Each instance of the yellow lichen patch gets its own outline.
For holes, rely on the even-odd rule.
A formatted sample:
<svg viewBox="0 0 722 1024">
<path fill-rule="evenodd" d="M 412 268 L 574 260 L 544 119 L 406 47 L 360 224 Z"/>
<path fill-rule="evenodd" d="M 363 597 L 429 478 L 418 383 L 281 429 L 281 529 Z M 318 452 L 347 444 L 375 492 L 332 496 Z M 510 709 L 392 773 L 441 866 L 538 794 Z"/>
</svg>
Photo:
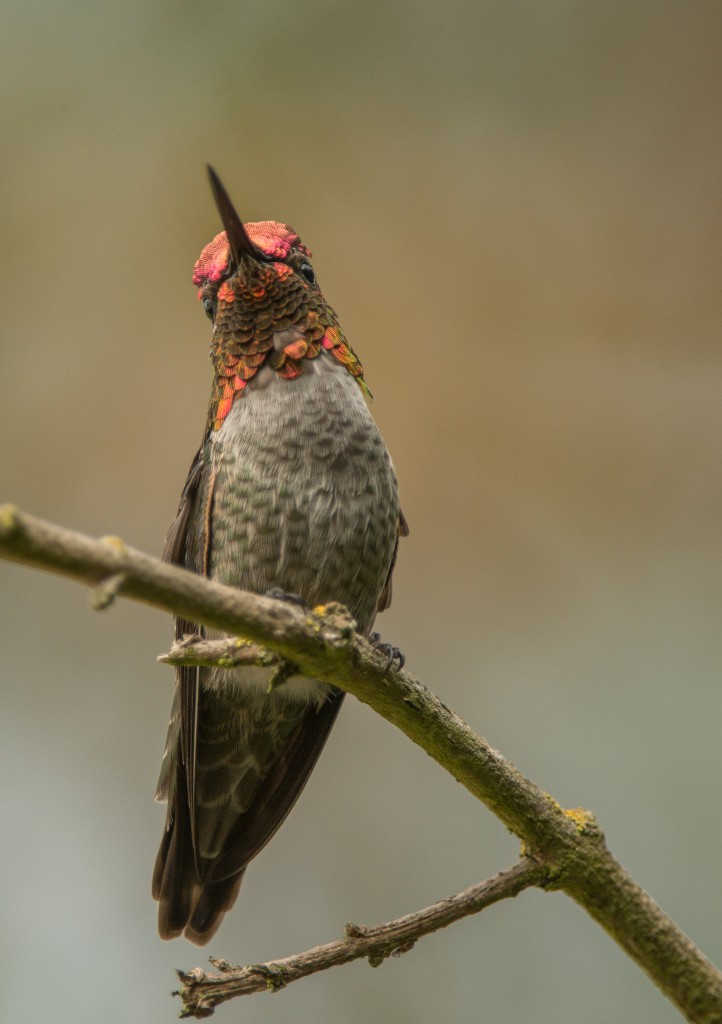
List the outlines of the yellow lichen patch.
<svg viewBox="0 0 722 1024">
<path fill-rule="evenodd" d="M 320 616 L 324 616 L 328 610 L 328 606 L 325 604 L 321 604 L 314 607 L 313 610 L 314 614 Z"/>
<path fill-rule="evenodd" d="M 18 509 L 15 505 L 8 503 L 0 507 L 0 525 L 5 531 L 10 531 L 16 528 L 18 517 Z"/>
<path fill-rule="evenodd" d="M 593 814 L 589 811 L 582 808 L 575 808 L 571 809 L 565 809 L 563 813 L 575 824 L 578 832 L 582 833 L 589 827 L 593 825 L 595 820 Z"/>
<path fill-rule="evenodd" d="M 101 542 L 106 543 L 121 552 L 125 551 L 126 545 L 122 539 L 113 535 L 109 535 L 101 538 Z"/>
</svg>

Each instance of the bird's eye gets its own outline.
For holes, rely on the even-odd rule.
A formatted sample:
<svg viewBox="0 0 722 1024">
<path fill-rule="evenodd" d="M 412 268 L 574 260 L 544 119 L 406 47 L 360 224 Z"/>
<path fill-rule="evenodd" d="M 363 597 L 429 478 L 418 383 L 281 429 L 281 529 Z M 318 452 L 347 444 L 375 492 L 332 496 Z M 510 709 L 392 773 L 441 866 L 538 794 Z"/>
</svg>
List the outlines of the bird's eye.
<svg viewBox="0 0 722 1024">
<path fill-rule="evenodd" d="M 212 320 L 214 319 L 215 312 L 213 300 L 207 296 L 203 299 L 203 306 L 207 316 Z"/>
<path fill-rule="evenodd" d="M 304 277 L 310 284 L 314 284 L 316 280 L 314 270 L 308 262 L 301 263 L 300 272 Z"/>
</svg>

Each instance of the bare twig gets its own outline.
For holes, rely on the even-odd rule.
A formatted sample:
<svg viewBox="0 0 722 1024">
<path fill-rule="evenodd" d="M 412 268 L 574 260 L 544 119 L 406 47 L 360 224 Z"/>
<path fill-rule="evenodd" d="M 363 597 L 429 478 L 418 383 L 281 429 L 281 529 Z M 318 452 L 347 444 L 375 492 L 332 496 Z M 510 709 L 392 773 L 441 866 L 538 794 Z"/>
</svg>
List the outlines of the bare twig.
<svg viewBox="0 0 722 1024">
<path fill-rule="evenodd" d="M 577 901 L 627 952 L 689 1020 L 698 1024 L 722 1024 L 722 976 L 611 855 L 592 815 L 584 811 L 565 811 L 409 674 L 394 667 L 385 672 L 385 658 L 353 631 L 353 621 L 336 605 L 305 611 L 287 603 L 226 587 L 128 548 L 115 537 L 98 541 L 28 516 L 11 506 L 0 507 L 0 556 L 67 575 L 97 588 L 103 580 L 113 579 L 104 596 L 121 594 L 176 613 L 185 618 L 249 640 L 296 664 L 302 674 L 332 682 L 356 696 L 398 727 L 498 816 L 523 842 L 526 855 L 546 867 L 547 888 L 560 888 Z"/>
<path fill-rule="evenodd" d="M 221 960 L 210 959 L 220 974 L 196 968 L 188 973 L 178 972 L 183 986 L 178 993 L 183 1001 L 182 1017 L 208 1017 L 217 1005 L 234 997 L 264 991 L 275 991 L 301 978 L 365 957 L 373 967 L 379 966 L 388 956 L 398 956 L 410 950 L 418 939 L 504 899 L 513 897 L 531 886 L 544 885 L 545 868 L 531 860 L 525 858 L 511 868 L 454 896 L 414 913 L 372 928 L 351 924 L 346 925 L 344 938 L 291 956 L 261 964 L 253 964 L 237 967 Z"/>
<path fill-rule="evenodd" d="M 209 666 L 224 668 L 231 668 L 243 665 L 252 665 L 264 667 L 278 666 L 279 662 L 278 656 L 258 645 L 239 637 L 231 637 L 218 640 L 208 640 L 196 635 L 190 635 L 174 642 L 169 652 L 158 657 L 159 662 L 172 665 Z"/>
</svg>

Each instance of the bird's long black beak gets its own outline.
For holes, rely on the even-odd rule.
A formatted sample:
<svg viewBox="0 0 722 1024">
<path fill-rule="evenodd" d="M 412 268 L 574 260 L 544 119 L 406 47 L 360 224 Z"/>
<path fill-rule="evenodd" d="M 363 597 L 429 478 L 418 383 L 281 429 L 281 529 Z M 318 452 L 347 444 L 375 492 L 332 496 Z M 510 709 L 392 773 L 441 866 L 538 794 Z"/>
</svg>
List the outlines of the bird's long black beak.
<svg viewBox="0 0 722 1024">
<path fill-rule="evenodd" d="M 211 188 L 220 217 L 228 239 L 234 264 L 237 268 L 244 252 L 258 261 L 267 261 L 266 255 L 253 244 L 224 187 L 215 171 L 211 166 L 207 165 Z"/>
</svg>

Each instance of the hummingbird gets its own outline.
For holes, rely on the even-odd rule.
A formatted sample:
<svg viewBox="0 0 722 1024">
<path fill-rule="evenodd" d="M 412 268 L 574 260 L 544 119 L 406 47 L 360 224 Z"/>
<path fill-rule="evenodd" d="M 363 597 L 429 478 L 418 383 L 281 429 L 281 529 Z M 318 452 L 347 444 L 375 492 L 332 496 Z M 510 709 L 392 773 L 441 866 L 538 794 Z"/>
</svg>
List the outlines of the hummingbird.
<svg viewBox="0 0 722 1024">
<path fill-rule="evenodd" d="M 281 595 L 314 606 L 334 601 L 348 607 L 360 635 L 369 636 L 377 612 L 388 607 L 399 539 L 409 531 L 400 507 L 394 466 L 365 400 L 370 396 L 360 363 L 319 287 L 308 249 L 290 226 L 273 221 L 242 222 L 216 173 L 208 167 L 211 188 L 224 230 L 205 246 L 194 268 L 193 281 L 212 328 L 213 385 L 203 441 L 193 460 L 164 549 L 164 559 L 219 582 L 261 594 Z M 235 901 L 246 868 L 284 821 L 307 781 L 343 702 L 344 692 L 322 681 L 297 675 L 269 689 L 272 669 L 255 666 L 224 668 L 178 666 L 176 686 L 156 798 L 167 803 L 167 819 L 153 874 L 152 895 L 159 902 L 158 929 L 164 940 L 183 935 L 198 946 L 208 942 Z M 223 635 L 176 617 L 176 638 L 192 633 L 214 638 Z M 391 661 L 398 650 L 381 644 Z"/>
</svg>

